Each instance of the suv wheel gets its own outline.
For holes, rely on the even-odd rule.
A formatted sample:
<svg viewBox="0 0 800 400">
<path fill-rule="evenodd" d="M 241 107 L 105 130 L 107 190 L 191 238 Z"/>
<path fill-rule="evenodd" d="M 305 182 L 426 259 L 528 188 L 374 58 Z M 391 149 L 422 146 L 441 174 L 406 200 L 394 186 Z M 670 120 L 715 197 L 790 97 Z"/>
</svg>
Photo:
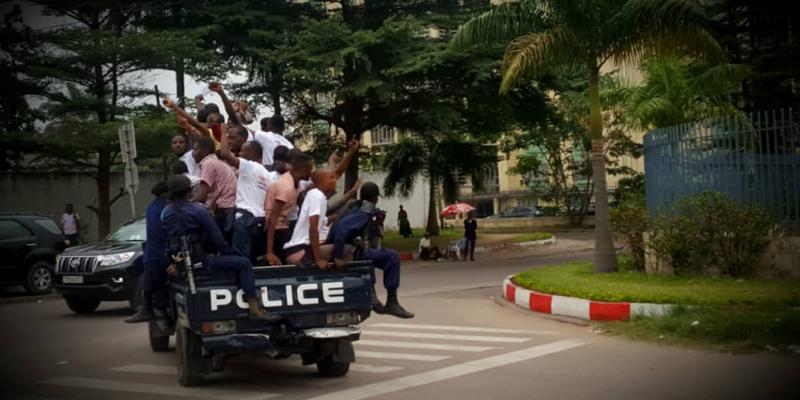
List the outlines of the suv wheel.
<svg viewBox="0 0 800 400">
<path fill-rule="evenodd" d="M 29 268 L 27 274 L 25 285 L 27 292 L 31 294 L 38 295 L 46 294 L 51 292 L 53 288 L 53 279 L 54 277 L 52 264 L 44 261 L 36 261 Z"/>
<path fill-rule="evenodd" d="M 179 384 L 184 387 L 201 385 L 204 380 L 204 376 L 208 368 L 206 360 L 202 357 L 202 345 L 201 338 L 196 334 L 185 327 L 178 326 L 176 334 L 176 351 L 178 359 L 178 376 Z"/>
<path fill-rule="evenodd" d="M 80 314 L 86 314 L 91 313 L 96 310 L 99 305 L 101 301 L 97 299 L 74 297 L 76 296 L 65 296 L 65 300 L 68 307 L 74 312 Z"/>
</svg>

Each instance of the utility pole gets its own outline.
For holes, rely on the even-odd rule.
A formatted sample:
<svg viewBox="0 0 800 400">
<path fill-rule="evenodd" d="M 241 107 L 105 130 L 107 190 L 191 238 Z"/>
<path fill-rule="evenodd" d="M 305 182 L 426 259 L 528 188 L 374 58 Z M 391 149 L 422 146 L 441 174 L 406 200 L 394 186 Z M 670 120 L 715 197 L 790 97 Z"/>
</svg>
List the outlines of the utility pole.
<svg viewBox="0 0 800 400">
<path fill-rule="evenodd" d="M 134 126 L 130 120 L 121 125 L 118 132 L 122 159 L 124 164 L 124 173 L 125 187 L 128 193 L 130 201 L 131 213 L 132 218 L 136 218 L 135 195 L 138 191 L 139 179 L 138 168 L 134 161 L 137 156 Z"/>
</svg>

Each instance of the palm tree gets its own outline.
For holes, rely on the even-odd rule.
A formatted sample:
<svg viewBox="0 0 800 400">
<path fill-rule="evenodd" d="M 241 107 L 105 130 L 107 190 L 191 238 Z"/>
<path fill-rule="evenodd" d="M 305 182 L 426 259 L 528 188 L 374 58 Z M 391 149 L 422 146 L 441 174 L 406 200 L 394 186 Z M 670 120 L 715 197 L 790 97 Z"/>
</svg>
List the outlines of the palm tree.
<svg viewBox="0 0 800 400">
<path fill-rule="evenodd" d="M 733 103 L 732 95 L 738 91 L 740 83 L 750 75 L 748 66 L 736 64 L 726 64 L 713 65 L 705 63 L 688 62 L 678 58 L 653 59 L 642 65 L 646 84 L 631 90 L 627 108 L 629 112 L 628 118 L 641 129 L 650 129 L 734 115 L 740 117 L 745 117 L 745 113 L 737 109 Z"/>
<path fill-rule="evenodd" d="M 721 58 L 722 50 L 716 42 L 701 26 L 704 21 L 704 10 L 695 0 L 523 0 L 519 2 L 504 4 L 470 20 L 459 29 L 451 44 L 456 48 L 511 40 L 504 55 L 500 93 L 507 92 L 515 83 L 540 76 L 558 66 L 576 66 L 585 70 L 588 80 L 588 95 L 590 103 L 589 130 L 592 141 L 592 159 L 595 201 L 595 243 L 594 272 L 612 272 L 616 270 L 616 259 L 612 240 L 605 169 L 603 129 L 601 116 L 600 85 L 601 68 L 609 62 L 619 65 L 630 63 L 636 64 L 644 57 L 653 54 L 681 54 L 696 55 L 709 54 Z"/>
<path fill-rule="evenodd" d="M 414 188 L 417 178 L 424 176 L 429 180 L 430 194 L 427 227 L 427 231 L 434 236 L 439 235 L 438 215 L 436 205 L 436 195 L 437 187 L 441 186 L 444 199 L 449 203 L 457 201 L 459 191 L 459 176 L 470 177 L 474 191 L 482 190 L 484 177 L 492 165 L 497 162 L 497 154 L 495 148 L 453 137 L 438 138 L 421 134 L 414 139 L 405 138 L 389 148 L 381 166 L 388 174 L 384 181 L 384 192 L 388 197 L 398 193 L 402 196 L 408 196 Z"/>
</svg>

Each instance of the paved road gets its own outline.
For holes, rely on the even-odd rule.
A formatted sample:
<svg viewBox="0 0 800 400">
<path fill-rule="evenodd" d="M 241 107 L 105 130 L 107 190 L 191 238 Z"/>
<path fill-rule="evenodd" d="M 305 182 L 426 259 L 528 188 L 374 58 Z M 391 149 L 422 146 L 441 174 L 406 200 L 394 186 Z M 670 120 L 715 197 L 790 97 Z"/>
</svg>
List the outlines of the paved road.
<svg viewBox="0 0 800 400">
<path fill-rule="evenodd" d="M 361 341 L 356 345 L 357 362 L 345 378 L 327 379 L 317 377 L 315 367 L 301 367 L 298 359 L 274 361 L 244 355 L 229 362 L 224 372 L 214 374 L 203 388 L 182 388 L 176 383 L 175 353 L 151 353 L 146 340 L 146 325 L 128 326 L 121 321 L 128 312 L 124 303 L 107 303 L 89 317 L 71 314 L 62 301 L 0 305 L 2 357 L 0 364 L 0 398 L 27 400 L 64 399 L 228 399 L 232 400 L 283 399 L 515 399 L 663 399 L 705 399 L 800 398 L 800 357 L 768 354 L 733 355 L 640 343 L 591 333 L 589 328 L 533 315 L 497 301 L 501 277 L 527 266 L 590 258 L 590 252 L 545 257 L 521 258 L 519 253 L 504 259 L 486 255 L 477 263 L 434 263 L 410 265 L 404 270 L 402 300 L 418 317 L 410 321 L 379 316 L 368 319 Z"/>
</svg>

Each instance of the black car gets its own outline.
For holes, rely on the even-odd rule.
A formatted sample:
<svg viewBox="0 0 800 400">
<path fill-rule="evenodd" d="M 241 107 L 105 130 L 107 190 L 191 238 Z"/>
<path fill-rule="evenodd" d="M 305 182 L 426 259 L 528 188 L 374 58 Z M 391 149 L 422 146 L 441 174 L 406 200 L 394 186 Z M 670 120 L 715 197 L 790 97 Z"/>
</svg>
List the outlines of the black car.
<svg viewBox="0 0 800 400">
<path fill-rule="evenodd" d="M 516 207 L 507 209 L 500 213 L 486 217 L 490 219 L 501 218 L 522 218 L 537 217 L 545 215 L 542 211 L 534 207 Z"/>
<path fill-rule="evenodd" d="M 69 248 L 58 257 L 55 278 L 55 286 L 58 292 L 62 294 L 69 308 L 76 313 L 89 313 L 94 311 L 102 301 L 128 301 L 131 308 L 136 309 L 141 302 L 143 245 L 146 239 L 146 230 L 145 219 L 141 218 L 127 223 L 109 235 L 102 241 Z"/>
<path fill-rule="evenodd" d="M 53 273 L 57 255 L 66 247 L 64 234 L 56 223 L 51 217 L 36 213 L 0 213 L 0 284 L 7 285 L 23 284 L 28 292 L 32 294 L 43 294 L 51 292 L 53 287 Z"/>
</svg>

